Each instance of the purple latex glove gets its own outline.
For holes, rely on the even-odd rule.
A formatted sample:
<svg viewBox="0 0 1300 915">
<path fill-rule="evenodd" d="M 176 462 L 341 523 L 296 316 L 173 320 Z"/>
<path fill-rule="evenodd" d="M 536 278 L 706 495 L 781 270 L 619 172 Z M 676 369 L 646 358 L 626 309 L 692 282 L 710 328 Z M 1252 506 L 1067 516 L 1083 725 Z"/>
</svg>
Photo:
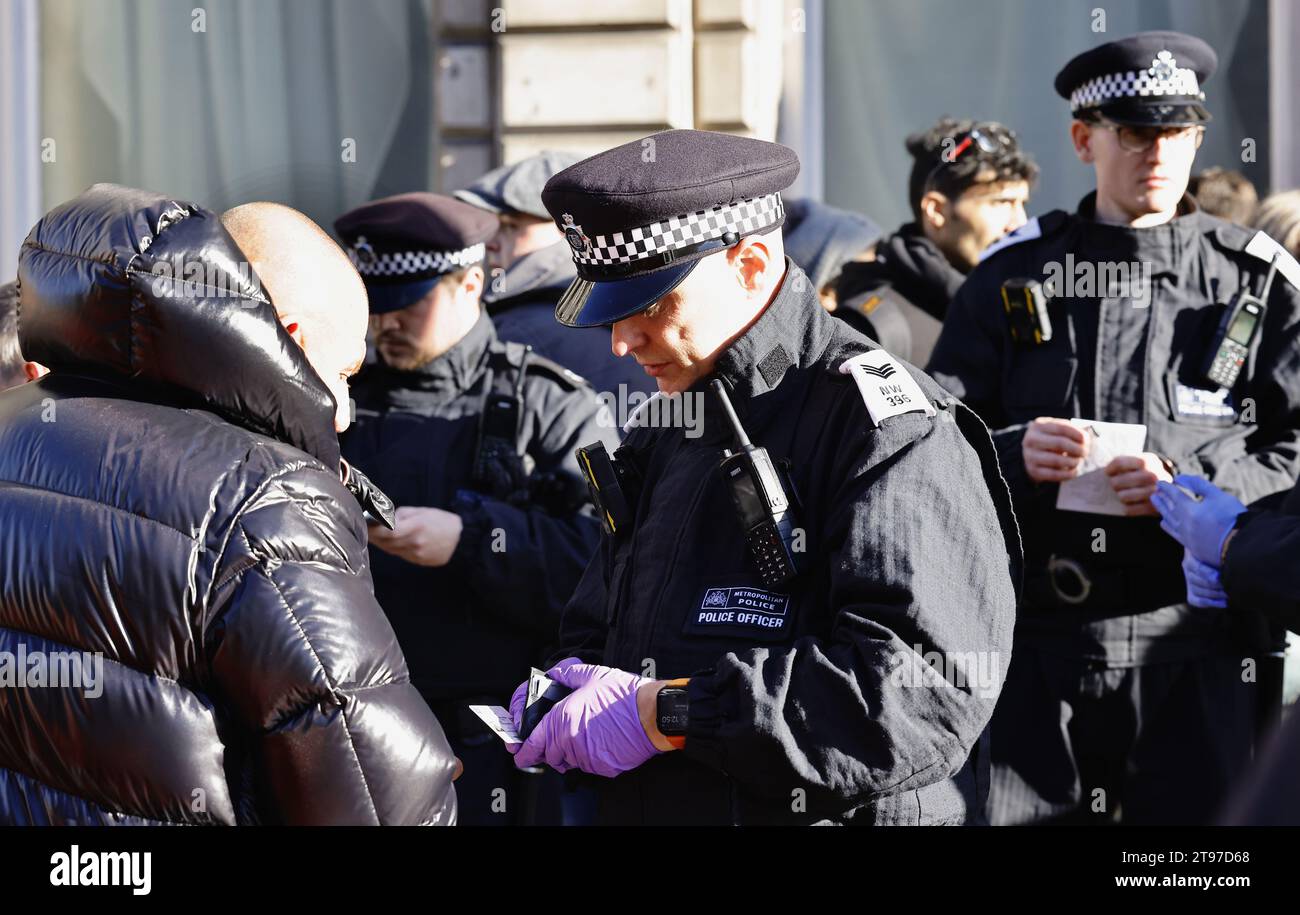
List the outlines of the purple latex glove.
<svg viewBox="0 0 1300 915">
<path fill-rule="evenodd" d="M 1185 556 L 1182 564 L 1187 585 L 1188 601 L 1192 606 L 1204 607 L 1227 608 L 1226 592 L 1222 588 L 1219 570 L 1215 567 L 1200 561 L 1189 550 L 1185 550 Z"/>
<path fill-rule="evenodd" d="M 661 752 L 651 742 L 640 720 L 636 698 L 638 689 L 650 680 L 624 671 L 602 666 L 584 664 L 572 657 L 561 662 L 546 673 L 549 678 L 574 690 L 547 713 L 515 755 L 515 765 L 523 769 L 543 762 L 562 773 L 573 767 L 598 776 L 613 777 L 637 767 Z"/>
</svg>

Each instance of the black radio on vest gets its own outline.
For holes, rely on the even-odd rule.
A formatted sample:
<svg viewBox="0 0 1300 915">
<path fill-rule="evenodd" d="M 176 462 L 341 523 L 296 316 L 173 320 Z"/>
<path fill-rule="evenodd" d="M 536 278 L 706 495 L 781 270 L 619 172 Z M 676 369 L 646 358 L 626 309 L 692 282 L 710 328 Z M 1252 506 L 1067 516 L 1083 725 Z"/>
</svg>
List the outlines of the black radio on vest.
<svg viewBox="0 0 1300 915">
<path fill-rule="evenodd" d="M 724 449 L 720 469 L 727 482 L 750 552 L 765 586 L 781 585 L 799 574 L 798 552 L 794 548 L 797 526 L 794 515 L 794 506 L 778 471 L 765 448 L 753 446 L 743 428 L 720 380 L 714 380 L 712 386 L 735 433 L 736 450 Z"/>
<path fill-rule="evenodd" d="M 1275 255 L 1269 268 L 1261 295 L 1256 298 L 1247 287 L 1239 290 L 1228 304 L 1206 359 L 1205 376 L 1212 383 L 1228 390 L 1234 386 L 1249 355 L 1250 348 L 1260 328 L 1273 280 L 1278 268 L 1279 255 Z"/>
</svg>

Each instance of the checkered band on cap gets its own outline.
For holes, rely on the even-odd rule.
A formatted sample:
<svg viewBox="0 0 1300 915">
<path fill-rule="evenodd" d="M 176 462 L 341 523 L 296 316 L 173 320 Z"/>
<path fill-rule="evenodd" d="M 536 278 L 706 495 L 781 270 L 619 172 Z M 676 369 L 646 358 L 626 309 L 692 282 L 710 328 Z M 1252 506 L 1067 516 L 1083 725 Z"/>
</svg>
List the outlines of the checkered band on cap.
<svg viewBox="0 0 1300 915">
<path fill-rule="evenodd" d="M 731 233 L 741 237 L 761 231 L 781 222 L 784 217 L 783 205 L 779 192 L 672 218 L 643 226 L 586 239 L 567 215 L 562 226 L 570 240 L 575 262 L 580 265 L 597 267 L 630 264 L 670 251 L 680 250 L 705 242 L 721 238 Z M 575 229 L 578 238 L 587 244 L 575 243 Z"/>
<path fill-rule="evenodd" d="M 1070 102 L 1072 110 L 1076 111 L 1101 105 L 1116 99 L 1129 97 L 1178 96 L 1203 98 L 1195 72 L 1189 68 L 1178 68 L 1170 51 L 1161 51 L 1148 69 L 1103 75 L 1086 81 L 1071 93 Z"/>
<path fill-rule="evenodd" d="M 400 277 L 410 275 L 428 276 L 447 273 L 482 261 L 485 256 L 485 244 L 481 243 L 455 251 L 412 251 L 375 253 L 362 237 L 348 249 L 348 255 L 354 266 L 363 277 Z"/>
</svg>

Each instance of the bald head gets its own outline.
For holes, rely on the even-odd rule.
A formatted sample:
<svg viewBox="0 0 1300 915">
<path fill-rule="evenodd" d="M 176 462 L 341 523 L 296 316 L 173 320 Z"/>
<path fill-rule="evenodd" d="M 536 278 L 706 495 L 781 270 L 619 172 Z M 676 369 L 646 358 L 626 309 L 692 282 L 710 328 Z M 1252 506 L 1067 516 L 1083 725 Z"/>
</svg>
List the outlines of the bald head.
<svg viewBox="0 0 1300 915">
<path fill-rule="evenodd" d="M 248 260 L 270 298 L 285 329 L 300 346 L 337 401 L 336 429 L 343 432 L 349 421 L 347 378 L 359 368 L 364 357 L 368 307 L 364 284 L 341 248 L 312 220 L 290 207 L 268 202 L 254 202 L 230 209 L 221 216 L 222 223 Z"/>
</svg>

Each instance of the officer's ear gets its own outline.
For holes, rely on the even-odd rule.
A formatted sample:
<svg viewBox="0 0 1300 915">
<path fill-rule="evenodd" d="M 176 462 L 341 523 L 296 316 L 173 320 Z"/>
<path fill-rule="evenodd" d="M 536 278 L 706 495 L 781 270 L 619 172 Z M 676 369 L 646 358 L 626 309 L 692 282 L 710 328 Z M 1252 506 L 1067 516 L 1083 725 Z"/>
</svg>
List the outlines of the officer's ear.
<svg viewBox="0 0 1300 915">
<path fill-rule="evenodd" d="M 768 244 L 764 235 L 743 239 L 728 251 L 728 260 L 737 271 L 738 280 L 747 293 L 761 292 L 766 286 L 770 271 L 774 268 L 777 258 L 772 245 Z"/>
<path fill-rule="evenodd" d="M 24 376 L 28 382 L 35 381 L 49 373 L 49 369 L 38 363 L 31 361 L 26 361 L 23 366 Z"/>
<path fill-rule="evenodd" d="M 484 287 L 485 273 L 480 265 L 475 265 L 465 269 L 458 285 L 458 293 L 476 301 L 480 298 Z"/>
<path fill-rule="evenodd" d="M 1071 122 L 1070 135 L 1076 154 L 1080 161 L 1086 164 L 1093 164 L 1095 157 L 1092 147 L 1093 131 L 1093 125 L 1077 119 Z"/>
<path fill-rule="evenodd" d="M 919 201 L 923 225 L 928 227 L 935 232 L 942 231 L 948 220 L 947 210 L 948 206 L 948 198 L 939 191 L 932 190 L 925 193 Z"/>
</svg>

